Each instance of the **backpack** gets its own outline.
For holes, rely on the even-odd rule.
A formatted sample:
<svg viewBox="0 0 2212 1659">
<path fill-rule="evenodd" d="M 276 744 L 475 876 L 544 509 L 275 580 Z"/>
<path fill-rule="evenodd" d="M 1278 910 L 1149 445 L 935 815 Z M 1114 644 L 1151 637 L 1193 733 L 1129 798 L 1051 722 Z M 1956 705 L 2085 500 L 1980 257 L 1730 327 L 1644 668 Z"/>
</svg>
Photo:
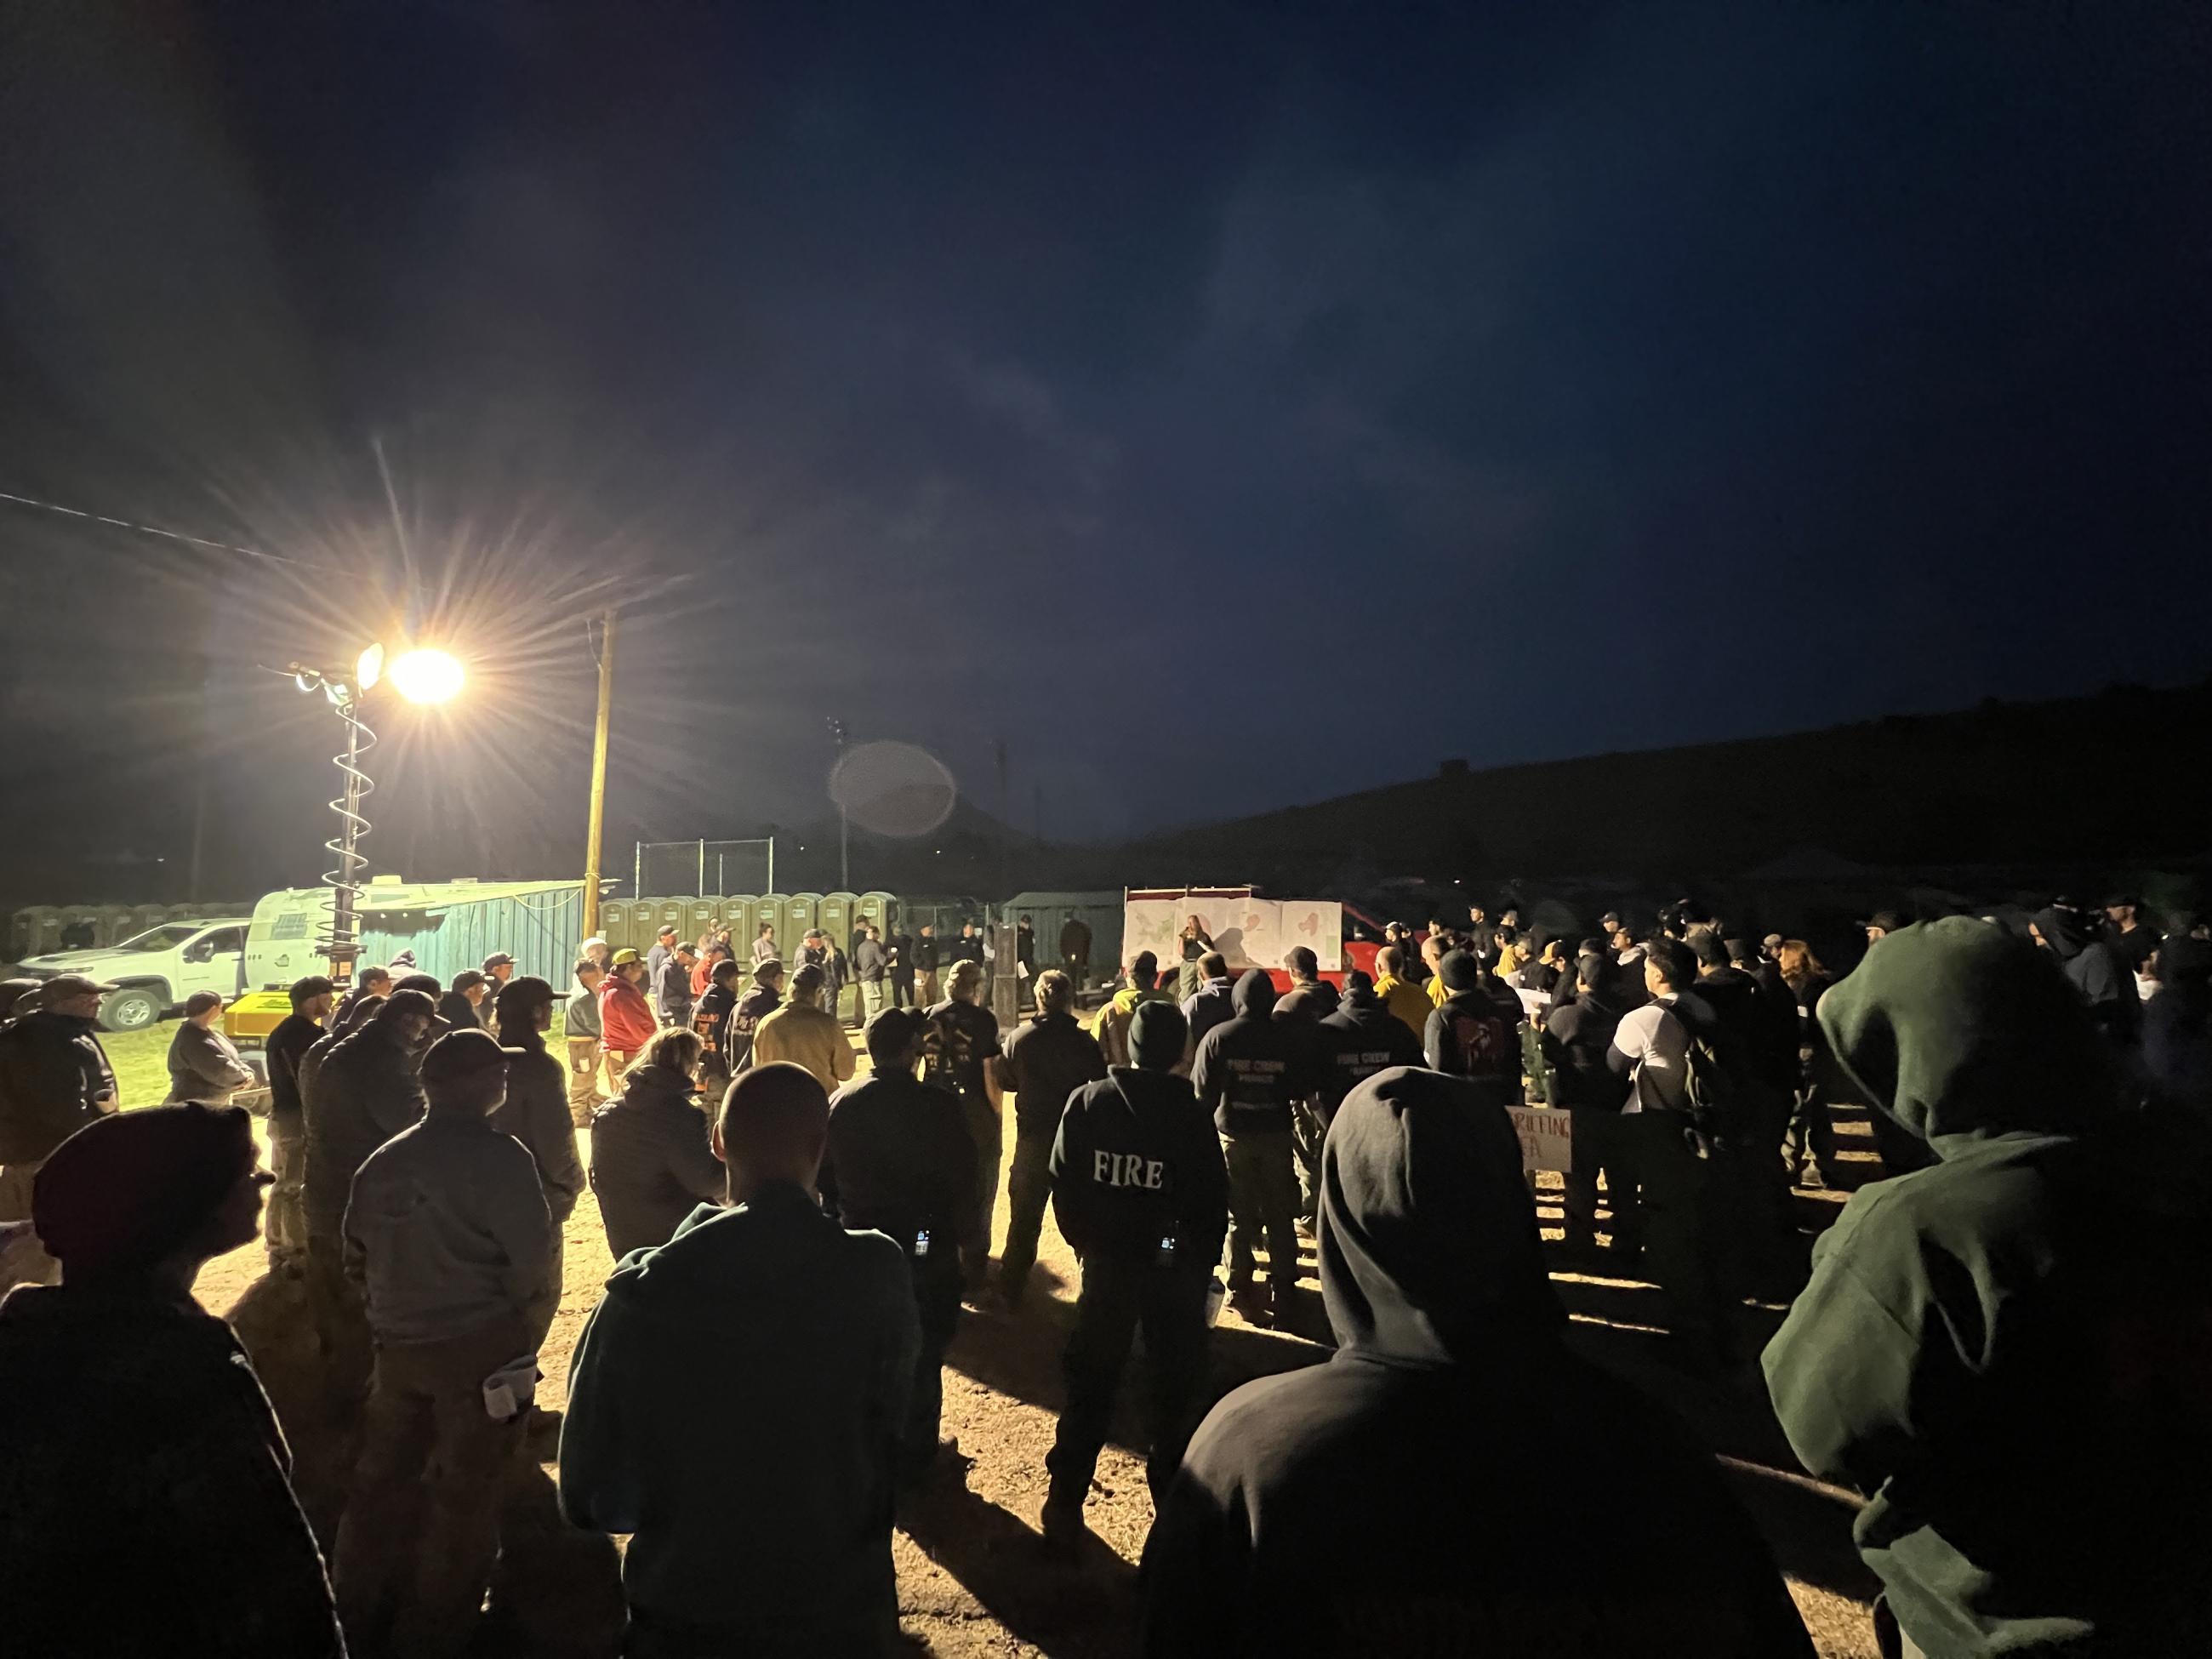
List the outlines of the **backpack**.
<svg viewBox="0 0 2212 1659">
<path fill-rule="evenodd" d="M 1754 1085 L 1746 1074 L 1743 1055 L 1729 1054 L 1730 1045 L 1717 1045 L 1711 1031 L 1701 1029 L 1669 1009 L 1669 1015 L 1682 1027 L 1686 1041 L 1684 1060 L 1685 1109 L 1690 1119 L 1694 1150 L 1703 1158 L 1717 1145 L 1726 1146 L 1738 1139 L 1753 1117 Z"/>
</svg>

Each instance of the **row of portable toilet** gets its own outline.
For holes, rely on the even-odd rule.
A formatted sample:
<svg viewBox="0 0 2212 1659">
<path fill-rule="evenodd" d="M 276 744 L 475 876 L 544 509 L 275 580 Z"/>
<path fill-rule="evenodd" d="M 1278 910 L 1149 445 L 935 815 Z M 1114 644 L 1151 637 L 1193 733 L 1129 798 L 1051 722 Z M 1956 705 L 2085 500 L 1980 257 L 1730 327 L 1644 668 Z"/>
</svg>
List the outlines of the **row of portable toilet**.
<svg viewBox="0 0 2212 1659">
<path fill-rule="evenodd" d="M 249 917 L 254 906 L 248 901 L 234 904 L 206 902 L 179 904 L 32 906 L 14 911 L 9 917 L 6 956 L 15 962 L 64 950 L 107 948 L 165 923 Z"/>
<path fill-rule="evenodd" d="M 600 933 L 615 948 L 650 949 L 663 926 L 674 927 L 679 938 L 692 942 L 721 928 L 728 929 L 738 960 L 750 961 L 751 943 L 763 924 L 772 928 L 781 957 L 792 960 L 805 933 L 818 927 L 842 949 L 848 944 L 853 930 L 863 921 L 872 921 L 888 931 L 901 915 L 900 901 L 890 892 L 850 893 L 711 896 L 670 896 L 606 901 L 601 905 Z"/>
</svg>

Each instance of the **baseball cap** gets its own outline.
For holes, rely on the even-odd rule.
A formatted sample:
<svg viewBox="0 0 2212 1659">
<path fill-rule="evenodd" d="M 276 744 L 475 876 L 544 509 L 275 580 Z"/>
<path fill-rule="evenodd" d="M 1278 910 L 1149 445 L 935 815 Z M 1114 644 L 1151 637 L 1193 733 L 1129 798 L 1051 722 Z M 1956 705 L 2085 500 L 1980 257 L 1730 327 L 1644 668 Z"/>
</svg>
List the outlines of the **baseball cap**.
<svg viewBox="0 0 2212 1659">
<path fill-rule="evenodd" d="M 1879 928 L 1887 933 L 1895 933 L 1911 923 L 1911 918 L 1904 913 L 1892 909 L 1875 910 L 1869 917 L 1860 921 L 1857 925 L 1863 928 Z"/>
<path fill-rule="evenodd" d="M 55 1000 L 93 993 L 106 995 L 120 988 L 114 983 L 97 980 L 81 974 L 65 973 L 48 978 L 43 984 L 43 1003 L 49 1006 Z"/>
<path fill-rule="evenodd" d="M 497 952 L 484 957 L 481 969 L 487 974 L 495 966 L 514 964 L 515 959 L 510 953 Z"/>
<path fill-rule="evenodd" d="M 430 1046 L 422 1060 L 421 1077 L 425 1087 L 455 1081 L 495 1067 L 505 1068 L 510 1059 L 524 1051 L 503 1048 L 489 1033 L 480 1030 L 459 1029 L 441 1037 Z"/>
<path fill-rule="evenodd" d="M 624 947 L 616 951 L 611 959 L 612 964 L 617 966 L 640 962 L 641 958 L 639 952 L 633 948 Z"/>
</svg>

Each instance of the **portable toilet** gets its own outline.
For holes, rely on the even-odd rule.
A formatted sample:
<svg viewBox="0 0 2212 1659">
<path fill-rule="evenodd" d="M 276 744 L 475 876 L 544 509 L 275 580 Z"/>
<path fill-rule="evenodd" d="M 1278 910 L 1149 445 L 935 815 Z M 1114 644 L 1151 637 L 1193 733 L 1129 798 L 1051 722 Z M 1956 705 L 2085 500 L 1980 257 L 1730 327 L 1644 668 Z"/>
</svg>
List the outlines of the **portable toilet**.
<svg viewBox="0 0 2212 1659">
<path fill-rule="evenodd" d="M 874 923 L 888 940 L 893 931 L 894 896 L 883 891 L 873 891 L 859 896 L 854 902 L 855 921 Z"/>
<path fill-rule="evenodd" d="M 684 919 L 678 923 L 679 936 L 687 942 L 696 944 L 702 935 L 711 933 L 719 922 L 720 905 L 719 900 L 710 897 L 698 897 L 690 900 L 684 907 Z"/>
<path fill-rule="evenodd" d="M 748 896 L 726 897 L 721 906 L 722 925 L 730 931 L 733 952 L 742 964 L 750 961 L 750 948 L 757 930 L 758 900 Z"/>
<path fill-rule="evenodd" d="M 818 923 L 838 951 L 849 950 L 855 896 L 844 891 L 825 895 L 820 907 Z"/>
<path fill-rule="evenodd" d="M 650 902 L 649 908 L 641 907 L 634 932 L 633 946 L 642 953 L 651 949 L 658 941 L 659 930 L 663 927 L 673 927 L 679 938 L 683 937 L 690 915 L 690 897 L 686 896 L 659 897 Z"/>
<path fill-rule="evenodd" d="M 123 905 L 103 905 L 99 908 L 96 932 L 97 943 L 103 947 L 118 944 L 141 930 L 134 926 L 134 912 L 131 907 Z"/>
<path fill-rule="evenodd" d="M 158 904 L 135 906 L 131 910 L 128 930 L 124 937 L 133 937 L 161 926 L 170 918 L 167 908 Z"/>
<path fill-rule="evenodd" d="M 819 915 L 823 896 L 815 893 L 801 893 L 792 896 L 787 903 L 786 913 L 785 958 L 787 962 L 795 959 L 804 934 L 820 926 Z"/>
<path fill-rule="evenodd" d="M 769 924 L 772 928 L 778 957 L 787 963 L 792 960 L 788 915 L 788 898 L 782 895 L 771 894 L 760 896 L 755 902 L 753 932 L 757 933 L 761 924 Z"/>
<path fill-rule="evenodd" d="M 15 935 L 10 954 L 20 959 L 54 952 L 58 947 L 59 911 L 52 906 L 31 906 L 15 913 Z"/>
</svg>

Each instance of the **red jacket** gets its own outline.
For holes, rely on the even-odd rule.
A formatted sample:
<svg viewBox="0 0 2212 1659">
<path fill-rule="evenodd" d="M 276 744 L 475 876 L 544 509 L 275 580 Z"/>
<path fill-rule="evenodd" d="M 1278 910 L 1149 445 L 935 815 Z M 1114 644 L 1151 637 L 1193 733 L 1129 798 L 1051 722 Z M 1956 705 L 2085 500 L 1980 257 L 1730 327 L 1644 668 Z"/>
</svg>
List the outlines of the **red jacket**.
<svg viewBox="0 0 2212 1659">
<path fill-rule="evenodd" d="M 642 1048 L 657 1033 L 659 1027 L 651 1009 L 639 988 L 617 974 L 610 974 L 598 990 L 605 1049 L 629 1054 Z"/>
</svg>

